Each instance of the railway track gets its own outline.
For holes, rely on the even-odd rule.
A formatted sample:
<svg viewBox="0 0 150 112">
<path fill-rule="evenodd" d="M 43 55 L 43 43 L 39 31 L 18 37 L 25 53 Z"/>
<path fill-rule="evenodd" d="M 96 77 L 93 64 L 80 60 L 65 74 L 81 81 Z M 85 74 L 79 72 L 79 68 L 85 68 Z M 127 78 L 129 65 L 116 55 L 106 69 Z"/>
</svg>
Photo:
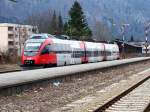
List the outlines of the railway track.
<svg viewBox="0 0 150 112">
<path fill-rule="evenodd" d="M 150 110 L 150 76 L 146 78 L 129 89 L 116 97 L 110 101 L 106 103 L 96 110 L 95 112 L 149 112 Z"/>
</svg>

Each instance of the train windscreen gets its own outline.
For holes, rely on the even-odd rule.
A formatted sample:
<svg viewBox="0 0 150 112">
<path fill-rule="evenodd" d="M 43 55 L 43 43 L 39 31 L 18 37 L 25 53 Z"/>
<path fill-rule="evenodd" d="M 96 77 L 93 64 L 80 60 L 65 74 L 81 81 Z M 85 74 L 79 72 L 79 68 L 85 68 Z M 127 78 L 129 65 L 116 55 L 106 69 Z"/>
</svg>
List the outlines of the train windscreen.
<svg viewBox="0 0 150 112">
<path fill-rule="evenodd" d="M 25 46 L 24 52 L 25 51 L 38 51 L 40 47 L 41 43 L 27 43 Z"/>
<path fill-rule="evenodd" d="M 24 55 L 27 56 L 35 56 L 38 52 L 41 45 L 41 43 L 27 43 L 25 46 L 24 51 Z"/>
</svg>

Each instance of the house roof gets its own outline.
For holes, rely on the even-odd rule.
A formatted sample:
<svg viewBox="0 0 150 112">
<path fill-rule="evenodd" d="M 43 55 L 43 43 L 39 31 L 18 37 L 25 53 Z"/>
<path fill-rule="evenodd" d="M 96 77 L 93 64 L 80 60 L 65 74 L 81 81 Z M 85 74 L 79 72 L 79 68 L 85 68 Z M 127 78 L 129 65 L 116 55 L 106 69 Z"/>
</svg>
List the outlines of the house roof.
<svg viewBox="0 0 150 112">
<path fill-rule="evenodd" d="M 124 43 L 125 44 L 130 46 L 142 48 L 142 46 L 133 44 L 133 43 L 124 42 Z M 121 40 L 116 40 L 115 42 L 119 43 L 117 42 L 122 43 L 123 43 L 123 41 Z"/>
</svg>

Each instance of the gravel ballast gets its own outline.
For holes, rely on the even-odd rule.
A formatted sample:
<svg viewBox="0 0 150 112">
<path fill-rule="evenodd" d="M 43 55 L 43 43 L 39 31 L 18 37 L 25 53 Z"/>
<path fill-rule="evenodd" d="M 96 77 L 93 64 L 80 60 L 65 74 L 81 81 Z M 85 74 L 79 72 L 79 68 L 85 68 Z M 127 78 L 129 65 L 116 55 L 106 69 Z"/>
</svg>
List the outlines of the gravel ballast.
<svg viewBox="0 0 150 112">
<path fill-rule="evenodd" d="M 150 67 L 150 61 L 147 61 L 143 62 L 127 65 L 117 67 L 109 68 L 111 69 L 99 70 L 81 74 L 74 77 L 68 78 L 65 80 L 60 80 L 52 82 L 44 86 L 33 86 L 32 89 L 28 90 L 16 95 L 10 96 L 4 97 L 6 96 L 0 96 L 0 111 L 5 112 L 13 112 L 11 111 L 18 112 L 46 112 L 54 110 L 56 108 L 61 107 L 75 100 L 82 98 L 86 96 L 102 89 L 118 81 L 128 79 L 128 77 L 134 74 L 142 71 Z"/>
</svg>

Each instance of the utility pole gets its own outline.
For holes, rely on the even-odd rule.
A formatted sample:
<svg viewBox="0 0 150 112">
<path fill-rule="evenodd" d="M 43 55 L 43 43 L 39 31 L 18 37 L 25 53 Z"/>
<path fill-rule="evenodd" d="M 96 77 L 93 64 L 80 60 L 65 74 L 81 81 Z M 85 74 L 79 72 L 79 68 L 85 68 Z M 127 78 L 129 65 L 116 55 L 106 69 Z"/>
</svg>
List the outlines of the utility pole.
<svg viewBox="0 0 150 112">
<path fill-rule="evenodd" d="M 148 44 L 147 39 L 148 41 L 147 35 L 148 37 L 148 33 L 149 32 L 145 31 L 145 45 L 146 51 L 146 55 L 147 57 L 148 49 Z"/>
<path fill-rule="evenodd" d="M 129 24 L 122 24 L 121 27 L 122 39 L 123 42 L 122 47 L 122 55 L 124 59 L 125 57 L 125 28 L 131 25 Z"/>
<path fill-rule="evenodd" d="M 150 31 L 150 22 L 146 24 L 145 27 L 145 47 L 146 49 L 145 48 L 146 52 L 146 56 L 148 56 L 148 34 Z"/>
</svg>

